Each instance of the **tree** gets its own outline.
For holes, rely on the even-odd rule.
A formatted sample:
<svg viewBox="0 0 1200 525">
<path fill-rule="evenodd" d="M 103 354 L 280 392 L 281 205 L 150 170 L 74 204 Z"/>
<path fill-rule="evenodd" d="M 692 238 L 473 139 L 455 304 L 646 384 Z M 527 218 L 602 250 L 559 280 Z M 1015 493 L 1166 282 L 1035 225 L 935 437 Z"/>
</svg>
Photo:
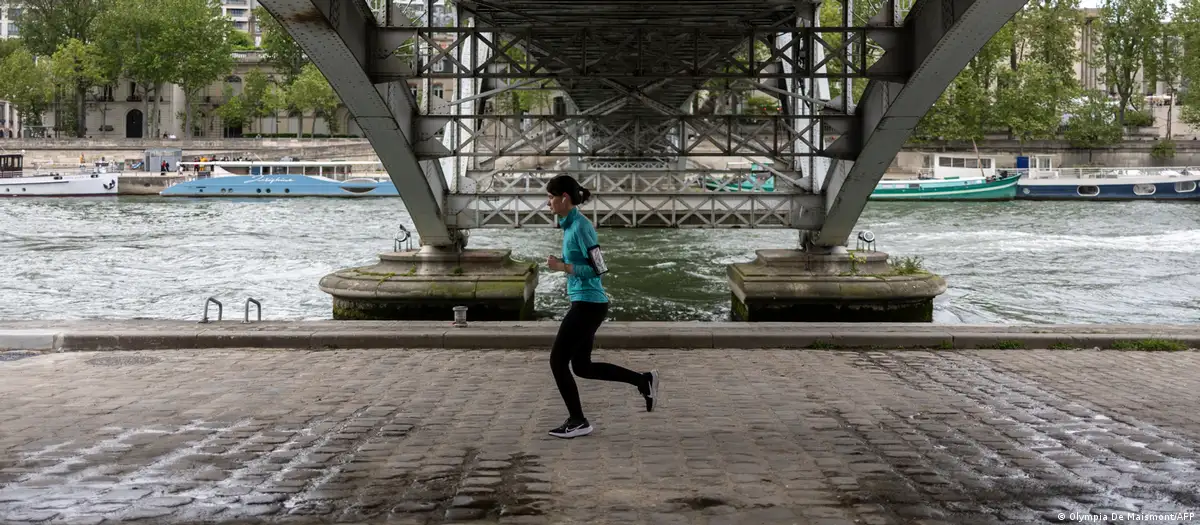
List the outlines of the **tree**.
<svg viewBox="0 0 1200 525">
<path fill-rule="evenodd" d="M 314 65 L 306 64 L 302 69 L 300 74 L 288 88 L 287 99 L 289 109 L 297 112 L 299 121 L 297 138 L 301 138 L 303 134 L 304 113 L 308 111 L 314 111 L 315 115 L 325 115 L 327 122 L 340 101 L 326 79 Z"/>
<path fill-rule="evenodd" d="M 307 60 L 302 49 L 265 8 L 261 7 L 254 8 L 253 15 L 255 23 L 262 31 L 262 50 L 266 59 L 284 79 L 283 85 L 291 85 L 299 75 Z"/>
<path fill-rule="evenodd" d="M 243 79 L 241 93 L 235 95 L 230 85 L 225 86 L 225 103 L 217 111 L 227 127 L 241 127 L 248 124 L 252 126 L 260 119 L 273 115 L 280 109 L 287 107 L 286 95 L 279 86 L 275 85 L 260 69 L 254 68 Z"/>
<path fill-rule="evenodd" d="M 111 70 L 117 71 L 140 88 L 143 98 L 145 119 L 143 129 L 143 136 L 155 136 L 159 135 L 157 113 L 160 86 L 175 79 L 181 52 L 175 46 L 179 41 L 171 32 L 174 28 L 172 23 L 171 2 L 155 0 L 112 0 L 114 4 L 97 19 L 101 30 L 96 39 Z M 151 98 L 154 102 L 155 112 L 150 111 Z"/>
<path fill-rule="evenodd" d="M 1064 135 L 1074 146 L 1082 148 L 1093 148 L 1108 145 L 1120 141 L 1122 133 L 1118 111 L 1105 94 L 1098 91 L 1092 91 L 1084 96 L 1081 104 L 1074 110 L 1067 123 L 1067 128 Z"/>
<path fill-rule="evenodd" d="M 1104 63 L 1106 84 L 1116 89 L 1119 100 L 1118 121 L 1122 126 L 1125 121 L 1125 115 L 1135 94 L 1135 82 L 1138 72 L 1144 67 L 1157 35 L 1162 34 L 1162 21 L 1167 13 L 1165 0 L 1105 0 L 1101 13 L 1100 41 Z"/>
<path fill-rule="evenodd" d="M 241 31 L 235 31 L 232 35 L 232 42 L 234 50 L 243 51 L 256 49 L 256 46 L 252 37 L 247 32 Z"/>
<path fill-rule="evenodd" d="M 111 82 L 109 73 L 103 66 L 103 60 L 96 44 L 83 42 L 72 37 L 62 45 L 51 57 L 51 69 L 54 81 L 57 85 L 68 87 L 76 93 L 85 93 L 93 87 Z M 84 97 L 76 97 L 76 108 L 74 123 L 76 127 L 75 132 L 77 137 L 86 136 L 86 121 L 77 117 L 87 113 Z"/>
<path fill-rule="evenodd" d="M 8 39 L 0 39 L 0 60 L 5 59 L 18 49 L 25 47 L 23 40 L 19 38 L 12 38 Z"/>
<path fill-rule="evenodd" d="M 92 43 L 98 34 L 96 22 L 113 0 L 24 0 L 20 20 L 22 41 L 34 56 L 50 57 L 71 40 L 76 40 L 86 45 Z M 77 137 L 84 137 L 86 128 L 86 107 L 84 102 L 87 86 L 77 85 L 74 93 L 76 113 Z"/>
<path fill-rule="evenodd" d="M 1035 139 L 1051 139 L 1056 135 L 1061 121 L 1062 113 L 1063 95 L 1067 89 L 1060 74 L 1052 70 L 1050 66 L 1039 61 L 1023 62 L 1017 71 L 1007 70 L 1000 74 L 1006 88 L 999 92 L 997 99 L 997 113 L 999 122 L 1009 127 L 1013 135 L 1022 143 Z"/>
<path fill-rule="evenodd" d="M 244 97 L 240 94 L 234 95 L 232 86 L 226 84 L 223 89 L 223 101 L 222 105 L 216 108 L 215 112 L 222 122 L 224 128 L 235 128 L 243 126 L 247 121 L 247 111 Z"/>
<path fill-rule="evenodd" d="M 234 28 L 231 21 L 223 15 L 220 4 L 215 0 L 159 0 L 170 5 L 172 13 L 170 34 L 178 41 L 173 45 L 179 54 L 172 80 L 182 88 L 186 101 L 184 136 L 190 138 L 193 134 L 192 118 L 195 98 L 203 89 L 232 72 L 234 65 L 233 53 L 234 35 L 242 33 Z"/>
<path fill-rule="evenodd" d="M 54 96 L 54 83 L 49 61 L 45 59 L 36 60 L 33 54 L 27 49 L 20 47 L 8 55 L 0 64 L 0 97 L 14 104 L 23 122 L 30 124 L 40 123 L 41 115 L 48 107 Z"/>
<path fill-rule="evenodd" d="M 1172 128 L 1174 99 L 1177 95 L 1180 77 L 1180 55 L 1183 47 L 1178 33 L 1186 29 L 1179 27 L 1179 21 L 1170 21 L 1163 24 L 1162 29 L 1155 37 L 1148 54 L 1145 74 L 1145 78 L 1153 85 L 1160 81 L 1164 83 L 1172 98 L 1167 110 L 1167 123 L 1165 133 L 1166 140 L 1172 140 Z"/>
<path fill-rule="evenodd" d="M 1187 90 L 1183 93 L 1180 119 L 1194 126 L 1200 126 L 1200 0 L 1181 0 L 1175 9 L 1173 29 L 1180 38 L 1182 50 L 1182 55 L 1179 59 L 1180 86 L 1187 86 Z"/>
</svg>

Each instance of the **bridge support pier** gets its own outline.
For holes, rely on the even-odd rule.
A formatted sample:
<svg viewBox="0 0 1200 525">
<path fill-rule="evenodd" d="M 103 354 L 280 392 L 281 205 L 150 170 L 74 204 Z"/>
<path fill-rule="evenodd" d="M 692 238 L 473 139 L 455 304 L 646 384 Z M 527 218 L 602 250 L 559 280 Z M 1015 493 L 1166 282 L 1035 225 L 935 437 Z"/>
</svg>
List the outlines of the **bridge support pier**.
<svg viewBox="0 0 1200 525">
<path fill-rule="evenodd" d="M 319 284 L 321 290 L 333 296 L 333 318 L 339 320 L 453 320 L 453 306 L 468 306 L 468 319 L 476 321 L 504 321 L 533 319 L 534 295 L 538 280 L 537 264 L 513 260 L 510 250 L 468 250 L 426 246 L 418 250 L 380 254 L 380 261 L 375 265 L 340 270 L 322 278 Z"/>
<path fill-rule="evenodd" d="M 891 265 L 885 252 L 851 251 L 842 246 L 825 253 L 782 249 L 757 250 L 755 261 L 728 265 L 727 272 L 731 290 L 732 316 L 735 321 L 766 322 L 932 322 L 933 298 L 947 290 L 945 280 L 941 277 L 916 268 Z"/>
</svg>

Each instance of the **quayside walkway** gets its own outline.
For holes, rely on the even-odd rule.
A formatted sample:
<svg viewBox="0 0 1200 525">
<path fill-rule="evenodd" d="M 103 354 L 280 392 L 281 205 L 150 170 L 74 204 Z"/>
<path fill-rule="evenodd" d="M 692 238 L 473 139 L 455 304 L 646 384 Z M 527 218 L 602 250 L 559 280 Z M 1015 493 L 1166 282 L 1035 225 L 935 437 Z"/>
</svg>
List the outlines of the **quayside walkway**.
<svg viewBox="0 0 1200 525">
<path fill-rule="evenodd" d="M 549 349 L 559 327 L 558 321 L 469 322 L 467 327 L 455 327 L 448 321 L 280 321 L 243 323 L 245 316 L 228 315 L 219 323 L 213 310 L 210 322 L 157 320 L 0 321 L 0 349 L 58 351 L 247 348 L 332 349 L 414 348 L 443 349 Z M 1191 325 L 945 325 L 921 323 L 848 323 L 606 322 L 598 329 L 596 343 L 599 348 L 619 349 L 785 348 L 840 349 L 855 348 L 1006 349 L 1029 348 L 1128 348 L 1145 349 L 1200 348 L 1200 333 Z"/>
<path fill-rule="evenodd" d="M 0 353 L 0 523 L 7 523 L 227 523 L 445 523 L 455 521 L 526 524 L 963 524 L 1077 522 L 1084 513 L 1166 517 L 1158 523 L 1194 523 L 1200 504 L 1200 353 L 1075 350 L 857 351 L 835 350 L 600 350 L 596 358 L 662 370 L 665 399 L 660 410 L 646 414 L 638 396 L 623 386 L 581 380 L 586 410 L 598 431 L 581 439 L 559 440 L 545 434 L 565 417 L 542 351 L 201 349 L 164 351 Z"/>
</svg>

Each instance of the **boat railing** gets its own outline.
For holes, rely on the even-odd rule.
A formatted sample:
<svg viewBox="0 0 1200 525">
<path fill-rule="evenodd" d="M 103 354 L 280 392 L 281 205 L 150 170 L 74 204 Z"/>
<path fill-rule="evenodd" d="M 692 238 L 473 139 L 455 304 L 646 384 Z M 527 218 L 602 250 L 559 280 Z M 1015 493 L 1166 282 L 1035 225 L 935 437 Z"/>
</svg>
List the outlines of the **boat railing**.
<svg viewBox="0 0 1200 525">
<path fill-rule="evenodd" d="M 1100 168 L 1090 167 L 1039 169 L 1006 169 L 1006 171 L 1024 172 L 1027 179 L 1115 179 L 1145 177 L 1176 177 L 1200 175 L 1200 167 L 1190 166 L 1186 167 L 1122 167 Z"/>
</svg>

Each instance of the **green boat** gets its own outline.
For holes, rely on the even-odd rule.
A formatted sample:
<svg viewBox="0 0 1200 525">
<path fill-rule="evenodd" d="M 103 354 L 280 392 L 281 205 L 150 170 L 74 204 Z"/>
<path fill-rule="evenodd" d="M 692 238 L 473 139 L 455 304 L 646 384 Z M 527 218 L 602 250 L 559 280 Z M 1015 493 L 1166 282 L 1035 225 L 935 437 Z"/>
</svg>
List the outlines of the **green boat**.
<svg viewBox="0 0 1200 525">
<path fill-rule="evenodd" d="M 708 190 L 733 192 L 744 191 L 748 192 L 753 191 L 774 192 L 775 177 L 761 165 L 757 163 L 753 163 L 750 168 L 751 173 L 738 180 L 718 179 L 706 177 L 703 182 Z M 755 184 L 761 186 L 756 190 Z"/>
<path fill-rule="evenodd" d="M 1002 172 L 994 176 L 982 177 L 963 177 L 953 176 L 942 178 L 906 180 L 881 180 L 869 200 L 889 201 L 902 200 L 978 201 L 988 201 L 1011 200 L 1015 198 L 1018 182 L 1023 172 Z"/>
</svg>

